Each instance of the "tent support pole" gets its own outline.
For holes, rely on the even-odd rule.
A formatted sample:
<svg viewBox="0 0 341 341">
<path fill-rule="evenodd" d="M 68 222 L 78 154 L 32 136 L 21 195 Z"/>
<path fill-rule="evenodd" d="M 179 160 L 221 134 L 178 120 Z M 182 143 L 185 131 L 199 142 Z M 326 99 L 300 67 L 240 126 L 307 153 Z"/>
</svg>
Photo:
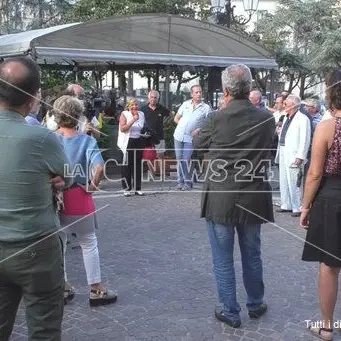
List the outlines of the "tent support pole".
<svg viewBox="0 0 341 341">
<path fill-rule="evenodd" d="M 166 70 L 165 87 L 165 104 L 166 108 L 169 108 L 170 106 L 170 75 L 171 73 L 170 66 L 166 66 Z"/>
</svg>

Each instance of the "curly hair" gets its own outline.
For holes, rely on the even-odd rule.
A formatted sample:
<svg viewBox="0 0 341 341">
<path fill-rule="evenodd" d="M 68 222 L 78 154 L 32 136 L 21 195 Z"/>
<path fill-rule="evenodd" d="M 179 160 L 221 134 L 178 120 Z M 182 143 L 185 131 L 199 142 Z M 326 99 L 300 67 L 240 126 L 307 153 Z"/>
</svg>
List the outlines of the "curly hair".
<svg viewBox="0 0 341 341">
<path fill-rule="evenodd" d="M 328 108 L 332 110 L 341 110 L 341 70 L 335 70 L 328 74 L 325 80 L 326 90 L 326 100 Z"/>
<path fill-rule="evenodd" d="M 82 102 L 77 98 L 72 96 L 64 95 L 54 101 L 53 107 L 53 112 L 55 116 L 55 120 L 58 126 L 65 128 L 75 128 L 77 125 L 80 117 L 84 111 L 84 106 Z"/>
</svg>

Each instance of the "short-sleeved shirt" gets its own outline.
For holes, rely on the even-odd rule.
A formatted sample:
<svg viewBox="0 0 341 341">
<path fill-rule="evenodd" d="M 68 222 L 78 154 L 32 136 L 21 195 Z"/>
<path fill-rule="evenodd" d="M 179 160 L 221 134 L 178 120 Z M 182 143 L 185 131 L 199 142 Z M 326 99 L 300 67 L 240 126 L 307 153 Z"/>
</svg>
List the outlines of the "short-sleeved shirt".
<svg viewBox="0 0 341 341">
<path fill-rule="evenodd" d="M 174 139 L 183 142 L 192 143 L 192 138 L 191 134 L 194 130 L 202 127 L 208 118 L 208 116 L 211 111 L 211 109 L 209 105 L 203 102 L 197 105 L 194 105 L 192 100 L 188 100 L 183 103 L 179 109 L 178 114 L 182 116 L 177 126 L 174 133 Z"/>
<path fill-rule="evenodd" d="M 85 185 L 91 180 L 91 169 L 96 165 L 100 165 L 104 164 L 104 162 L 96 140 L 96 139 L 88 135 L 84 134 L 79 134 L 70 137 L 66 137 L 56 133 L 64 147 L 65 152 L 69 160 L 66 170 L 65 174 L 73 178 L 73 183 Z"/>
<path fill-rule="evenodd" d="M 159 104 L 157 104 L 155 110 L 154 110 L 147 105 L 141 108 L 141 111 L 143 111 L 145 115 L 146 124 L 152 131 L 156 133 L 159 140 L 163 140 L 164 138 L 164 126 L 163 122 L 164 118 L 170 115 L 170 110 L 169 110 L 165 107 Z"/>
<path fill-rule="evenodd" d="M 57 231 L 60 225 L 59 220 L 53 200 L 51 177 L 58 176 L 64 177 L 64 166 L 68 161 L 62 146 L 54 133 L 41 126 L 34 126 L 28 127 L 23 117 L 18 113 L 7 111 L 0 111 L 0 172 L 1 176 L 0 185 L 0 242 L 17 242 L 34 240 Z M 66 185 L 70 185 L 71 179 L 65 179 Z"/>
</svg>

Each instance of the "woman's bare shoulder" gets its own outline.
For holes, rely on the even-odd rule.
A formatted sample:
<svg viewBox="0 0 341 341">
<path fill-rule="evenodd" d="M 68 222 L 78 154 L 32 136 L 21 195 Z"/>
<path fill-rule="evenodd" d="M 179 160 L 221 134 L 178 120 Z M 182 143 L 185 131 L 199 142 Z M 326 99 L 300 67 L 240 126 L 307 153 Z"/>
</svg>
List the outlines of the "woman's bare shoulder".
<svg viewBox="0 0 341 341">
<path fill-rule="evenodd" d="M 327 130 L 331 128 L 329 127 L 334 127 L 335 123 L 335 119 L 334 118 L 330 118 L 319 122 L 317 125 L 316 129 L 323 130 Z"/>
</svg>

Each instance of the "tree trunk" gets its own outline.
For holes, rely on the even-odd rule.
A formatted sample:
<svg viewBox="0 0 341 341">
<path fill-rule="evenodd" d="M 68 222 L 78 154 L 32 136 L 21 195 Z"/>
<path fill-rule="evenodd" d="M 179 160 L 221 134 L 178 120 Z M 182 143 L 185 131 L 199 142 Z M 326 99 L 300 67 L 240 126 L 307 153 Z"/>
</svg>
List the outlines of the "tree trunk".
<svg viewBox="0 0 341 341">
<path fill-rule="evenodd" d="M 119 88 L 120 94 L 122 94 L 126 93 L 127 82 L 126 81 L 125 71 L 119 71 L 117 72 L 118 76 Z"/>
<path fill-rule="evenodd" d="M 178 79 L 178 83 L 176 91 L 176 96 L 179 96 L 180 94 L 180 90 L 182 82 L 183 77 L 183 73 L 178 73 L 177 77 Z"/>
<path fill-rule="evenodd" d="M 151 75 L 148 75 L 147 78 L 147 82 L 148 92 L 152 91 L 151 90 Z"/>
<path fill-rule="evenodd" d="M 301 77 L 300 84 L 300 96 L 302 100 L 304 98 L 305 88 L 306 75 L 303 74 Z"/>
</svg>

